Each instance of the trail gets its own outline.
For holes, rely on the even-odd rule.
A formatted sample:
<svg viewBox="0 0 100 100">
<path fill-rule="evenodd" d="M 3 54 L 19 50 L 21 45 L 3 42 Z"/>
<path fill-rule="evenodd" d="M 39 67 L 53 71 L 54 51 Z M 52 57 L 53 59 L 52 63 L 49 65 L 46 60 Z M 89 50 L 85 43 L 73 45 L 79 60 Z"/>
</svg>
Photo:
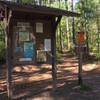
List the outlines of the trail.
<svg viewBox="0 0 100 100">
<path fill-rule="evenodd" d="M 31 65 L 23 66 L 17 66 L 14 68 L 13 77 L 13 84 L 14 98 L 17 100 L 100 100 L 100 65 L 98 65 L 92 62 L 92 65 L 90 61 L 88 61 L 83 63 L 83 71 L 82 75 L 83 79 L 83 83 L 91 88 L 91 90 L 87 91 L 82 91 L 78 85 L 78 64 L 77 57 L 70 53 L 71 52 L 67 52 L 61 55 L 61 63 L 59 64 L 57 64 L 57 88 L 55 92 L 53 90 L 52 86 L 51 67 L 50 65 L 46 65 L 44 64 L 41 66 L 35 66 Z M 5 75 L 6 71 L 5 72 L 6 68 L 5 67 L 1 69 L 0 74 L 1 75 L 0 80 L 0 93 L 2 93 L 6 91 L 6 79 Z M 1 100 L 7 100 L 6 95 L 6 93 L 0 95 Z"/>
</svg>

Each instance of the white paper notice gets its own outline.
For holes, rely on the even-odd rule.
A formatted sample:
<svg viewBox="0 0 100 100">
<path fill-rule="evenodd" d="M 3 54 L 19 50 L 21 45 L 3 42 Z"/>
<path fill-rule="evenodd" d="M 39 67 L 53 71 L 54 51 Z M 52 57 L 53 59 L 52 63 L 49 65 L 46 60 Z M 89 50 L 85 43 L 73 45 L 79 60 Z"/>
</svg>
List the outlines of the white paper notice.
<svg viewBox="0 0 100 100">
<path fill-rule="evenodd" d="M 36 23 L 36 32 L 39 33 L 43 33 L 43 23 Z"/>
<path fill-rule="evenodd" d="M 51 39 L 45 39 L 44 44 L 45 46 L 44 47 L 45 51 L 51 51 Z"/>
</svg>

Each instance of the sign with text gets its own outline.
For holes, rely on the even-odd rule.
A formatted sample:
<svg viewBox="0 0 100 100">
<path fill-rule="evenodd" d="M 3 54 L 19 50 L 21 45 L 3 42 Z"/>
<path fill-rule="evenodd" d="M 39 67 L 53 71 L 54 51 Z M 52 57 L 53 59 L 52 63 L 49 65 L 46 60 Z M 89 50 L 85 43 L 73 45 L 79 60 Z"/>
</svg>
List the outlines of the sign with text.
<svg viewBox="0 0 100 100">
<path fill-rule="evenodd" d="M 84 32 L 78 32 L 77 35 L 77 43 L 80 44 L 84 44 Z"/>
<path fill-rule="evenodd" d="M 33 51 L 34 53 L 33 47 L 33 43 L 31 42 L 25 42 L 24 45 L 24 58 L 33 58 Z"/>
<path fill-rule="evenodd" d="M 36 33 L 43 33 L 43 23 L 36 23 Z"/>
<path fill-rule="evenodd" d="M 51 51 L 51 39 L 45 39 L 44 42 L 44 47 L 45 51 Z"/>
</svg>

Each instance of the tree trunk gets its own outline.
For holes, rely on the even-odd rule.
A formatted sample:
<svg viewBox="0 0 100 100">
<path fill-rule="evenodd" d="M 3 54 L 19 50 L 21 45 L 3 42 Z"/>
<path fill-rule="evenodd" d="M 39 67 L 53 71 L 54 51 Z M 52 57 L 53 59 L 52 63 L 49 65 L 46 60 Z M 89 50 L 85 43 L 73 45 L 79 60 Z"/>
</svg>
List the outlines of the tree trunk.
<svg viewBox="0 0 100 100">
<path fill-rule="evenodd" d="M 60 51 L 62 52 L 63 51 L 63 47 L 62 38 L 61 25 L 59 22 L 59 34 L 60 46 Z"/>
<path fill-rule="evenodd" d="M 67 45 L 67 49 L 70 50 L 70 42 L 69 29 L 69 21 L 67 16 L 66 19 L 66 33 Z M 65 0 L 65 5 L 67 11 L 68 9 L 67 4 L 67 0 Z"/>
<path fill-rule="evenodd" d="M 97 18 L 97 23 L 98 35 L 98 44 L 97 48 L 98 52 L 98 65 L 100 62 L 99 63 L 100 60 L 100 20 L 98 16 Z"/>
<path fill-rule="evenodd" d="M 68 18 L 66 16 L 66 28 L 67 40 L 67 49 L 70 50 L 70 40 L 69 31 Z"/>
<path fill-rule="evenodd" d="M 73 44 L 75 44 L 75 20 L 73 16 L 72 19 L 72 28 L 73 40 Z M 74 11 L 73 0 L 71 0 L 71 5 L 72 13 Z"/>
</svg>

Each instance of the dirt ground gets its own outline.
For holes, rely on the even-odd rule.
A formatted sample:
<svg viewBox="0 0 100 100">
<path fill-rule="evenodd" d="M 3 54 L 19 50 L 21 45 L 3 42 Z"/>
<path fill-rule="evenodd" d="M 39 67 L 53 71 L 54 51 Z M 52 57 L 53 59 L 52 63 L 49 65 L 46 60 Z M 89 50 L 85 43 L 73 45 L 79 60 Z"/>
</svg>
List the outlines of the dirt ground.
<svg viewBox="0 0 100 100">
<path fill-rule="evenodd" d="M 96 64 L 94 60 L 89 60 L 83 63 L 83 71 L 82 75 L 83 79 L 83 86 L 80 87 L 78 84 L 78 63 L 77 58 L 70 53 L 66 53 L 62 54 L 62 62 L 59 63 L 61 64 L 57 64 L 57 87 L 58 88 L 54 89 L 53 84 L 51 73 L 51 65 L 46 65 L 44 64 L 36 66 L 30 65 L 22 66 L 18 66 L 14 67 L 13 72 L 13 76 L 12 74 L 13 79 L 12 83 L 13 87 L 13 99 L 16 100 L 100 100 L 100 64 Z M 4 66 L 2 66 L 0 72 L 0 100 L 7 100 L 7 96 L 6 81 L 6 67 Z"/>
</svg>

